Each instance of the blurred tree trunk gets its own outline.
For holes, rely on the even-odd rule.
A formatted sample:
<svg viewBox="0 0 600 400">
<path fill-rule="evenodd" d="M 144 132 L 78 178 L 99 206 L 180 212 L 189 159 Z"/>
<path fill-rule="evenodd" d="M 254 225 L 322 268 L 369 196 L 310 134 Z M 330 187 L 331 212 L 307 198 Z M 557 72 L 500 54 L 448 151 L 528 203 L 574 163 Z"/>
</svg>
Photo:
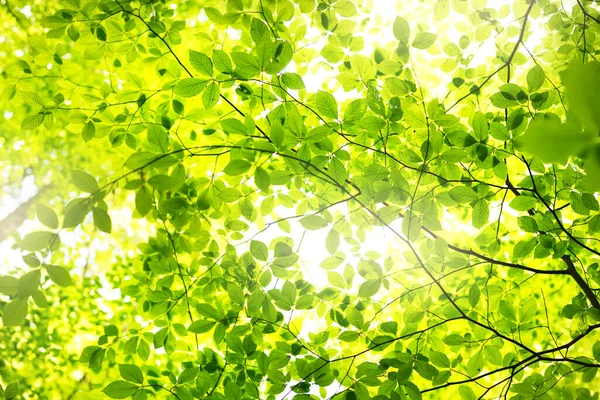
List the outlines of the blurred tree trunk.
<svg viewBox="0 0 600 400">
<path fill-rule="evenodd" d="M 22 203 L 12 212 L 2 220 L 0 222 L 0 242 L 4 241 L 8 236 L 22 225 L 27 218 L 27 214 L 29 210 L 36 202 L 40 197 L 48 188 L 48 185 L 39 189 L 38 192 L 26 201 Z"/>
</svg>

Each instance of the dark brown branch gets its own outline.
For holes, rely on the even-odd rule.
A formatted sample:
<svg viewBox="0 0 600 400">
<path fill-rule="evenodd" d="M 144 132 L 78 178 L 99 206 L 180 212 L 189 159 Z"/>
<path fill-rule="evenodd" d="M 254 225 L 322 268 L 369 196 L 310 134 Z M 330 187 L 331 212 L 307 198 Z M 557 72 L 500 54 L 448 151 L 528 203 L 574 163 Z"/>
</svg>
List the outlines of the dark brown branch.
<svg viewBox="0 0 600 400">
<path fill-rule="evenodd" d="M 586 297 L 593 307 L 600 310 L 600 302 L 594 292 L 589 285 L 585 279 L 580 275 L 575 266 L 569 255 L 564 255 L 560 258 L 567 264 L 567 271 L 568 275 L 572 277 L 580 288 L 584 293 Z"/>
</svg>

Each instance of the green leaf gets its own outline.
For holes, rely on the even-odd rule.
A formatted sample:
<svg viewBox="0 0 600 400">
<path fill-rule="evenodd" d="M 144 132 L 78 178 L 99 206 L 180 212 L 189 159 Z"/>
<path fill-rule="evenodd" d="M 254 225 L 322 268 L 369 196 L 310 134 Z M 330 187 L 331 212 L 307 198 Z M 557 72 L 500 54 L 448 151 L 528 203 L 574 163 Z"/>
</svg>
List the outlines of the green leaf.
<svg viewBox="0 0 600 400">
<path fill-rule="evenodd" d="M 345 289 L 346 287 L 346 283 L 343 277 L 338 273 L 334 271 L 328 271 L 327 275 L 328 277 L 328 282 L 334 287 L 340 288 L 341 289 Z"/>
<path fill-rule="evenodd" d="M 566 89 L 567 99 L 570 106 L 569 111 L 577 119 L 589 128 L 597 132 L 600 130 L 600 113 L 597 112 L 600 108 L 600 99 L 598 95 L 600 92 L 600 62 L 594 61 L 586 64 L 570 63 L 569 67 L 561 74 L 563 83 Z"/>
<path fill-rule="evenodd" d="M 249 170 L 251 166 L 251 163 L 245 160 L 239 159 L 235 159 L 230 161 L 224 169 L 224 172 L 228 175 L 233 176 L 237 176 L 242 174 Z"/>
<path fill-rule="evenodd" d="M 179 376 L 177 380 L 177 384 L 180 385 L 190 383 L 194 381 L 197 376 L 199 372 L 199 368 L 195 367 L 191 367 L 193 368 L 186 368 Z"/>
<path fill-rule="evenodd" d="M 72 170 L 72 176 L 73 182 L 77 188 L 85 192 L 90 193 L 94 193 L 100 189 L 96 180 L 93 176 L 86 172 L 77 170 Z"/>
<path fill-rule="evenodd" d="M 506 318 L 512 321 L 516 321 L 516 314 L 513 305 L 509 302 L 505 300 L 500 300 L 498 309 L 500 314 Z"/>
<path fill-rule="evenodd" d="M 48 248 L 54 249 L 57 248 L 60 243 L 60 237 L 56 234 L 52 232 L 46 231 L 41 231 L 37 232 L 33 232 L 26 235 L 20 243 L 19 246 L 23 250 L 31 252 L 38 251 Z"/>
<path fill-rule="evenodd" d="M 304 83 L 301 76 L 295 73 L 286 72 L 281 75 L 281 81 L 285 87 L 286 87 L 293 90 L 297 90 L 304 89 L 305 87 Z"/>
<path fill-rule="evenodd" d="M 143 374 L 141 370 L 138 366 L 131 364 L 119 364 L 119 369 L 121 377 L 127 381 L 135 383 L 142 385 L 144 380 Z"/>
<path fill-rule="evenodd" d="M 58 218 L 56 214 L 52 209 L 47 206 L 39 203 L 36 207 L 36 214 L 39 221 L 49 228 L 54 229 L 58 229 Z"/>
<path fill-rule="evenodd" d="M 545 75 L 542 68 L 538 65 L 535 65 L 527 74 L 527 80 L 528 88 L 530 93 L 537 91 L 543 84 L 545 80 Z"/>
<path fill-rule="evenodd" d="M 159 157 L 157 154 L 143 151 L 139 151 L 134 153 L 129 156 L 124 165 L 128 168 L 132 170 L 136 170 L 145 167 L 149 165 Z"/>
<path fill-rule="evenodd" d="M 364 117 L 367 110 L 367 102 L 363 99 L 356 99 L 349 103 L 347 107 L 344 112 L 344 122 L 347 123 L 357 121 Z"/>
<path fill-rule="evenodd" d="M 451 198 L 455 201 L 459 203 L 465 203 L 473 201 L 478 199 L 478 195 L 474 190 L 469 187 L 463 186 L 457 186 L 459 187 L 454 187 L 448 192 Z"/>
<path fill-rule="evenodd" d="M 450 346 L 459 346 L 463 344 L 464 340 L 462 336 L 458 334 L 450 334 L 443 339 L 444 343 Z"/>
<path fill-rule="evenodd" d="M 4 294 L 5 295 L 12 295 L 16 294 L 18 289 L 19 281 L 17 278 L 10 276 L 0 276 L 0 293 Z"/>
<path fill-rule="evenodd" d="M 120 380 L 111 383 L 101 391 L 111 398 L 120 399 L 124 399 L 132 396 L 138 391 L 138 386 L 132 383 Z"/>
<path fill-rule="evenodd" d="M 213 55 L 213 60 L 215 68 L 221 72 L 227 73 L 229 74 L 233 74 L 233 66 L 231 60 L 228 55 L 224 51 L 220 50 L 213 50 L 212 57 Z"/>
<path fill-rule="evenodd" d="M 475 400 L 478 398 L 477 397 L 474 391 L 468 386 L 464 385 L 460 385 L 458 391 L 460 396 L 462 400 Z"/>
<path fill-rule="evenodd" d="M 497 122 L 492 122 L 490 125 L 490 135 L 495 139 L 503 141 L 507 141 L 511 139 L 511 137 L 505 125 L 502 124 Z"/>
<path fill-rule="evenodd" d="M 31 130 L 36 128 L 42 124 L 44 120 L 44 113 L 40 113 L 35 115 L 29 116 L 24 118 L 21 124 L 21 130 Z"/>
<path fill-rule="evenodd" d="M 600 341 L 596 341 L 596 342 L 593 346 L 592 352 L 593 350 L 593 355 L 594 359 L 598 362 L 600 362 Z"/>
<path fill-rule="evenodd" d="M 218 196 L 223 202 L 228 203 L 232 203 L 237 201 L 244 196 L 243 195 L 239 190 L 238 190 L 234 188 L 225 188 L 219 192 Z"/>
<path fill-rule="evenodd" d="M 151 177 L 148 181 L 148 184 L 154 188 L 162 191 L 171 190 L 176 188 L 176 183 L 173 178 L 167 175 L 160 174 Z"/>
<path fill-rule="evenodd" d="M 228 118 L 230 119 L 225 119 L 221 121 L 221 126 L 224 132 L 228 134 L 240 134 L 244 135 L 249 134 L 246 125 L 241 121 L 237 119 L 233 118 Z"/>
<path fill-rule="evenodd" d="M 202 96 L 202 102 L 205 109 L 208 110 L 212 108 L 212 107 L 216 105 L 220 97 L 220 90 L 218 82 L 213 82 L 208 85 Z"/>
<path fill-rule="evenodd" d="M 510 96 L 505 92 L 498 92 L 489 97 L 493 106 L 500 108 L 508 108 L 518 106 L 519 102 L 514 98 Z"/>
<path fill-rule="evenodd" d="M 216 325 L 216 321 L 204 320 L 199 320 L 195 321 L 189 326 L 188 331 L 195 334 L 199 334 L 209 332 Z"/>
<path fill-rule="evenodd" d="M 283 286 L 282 289 L 282 297 L 285 301 L 285 302 L 291 306 L 295 305 L 296 299 L 296 288 L 294 284 L 288 281 L 286 281 Z"/>
<path fill-rule="evenodd" d="M 335 254 L 339 246 L 340 242 L 339 233 L 333 229 L 331 230 L 330 230 L 326 238 L 325 243 L 327 250 L 331 255 Z"/>
<path fill-rule="evenodd" d="M 4 307 L 3 314 L 3 324 L 5 327 L 16 326 L 21 324 L 27 315 L 28 311 L 28 303 L 27 299 L 17 298 L 11 301 Z"/>
<path fill-rule="evenodd" d="M 320 113 L 321 117 L 333 119 L 338 119 L 338 106 L 334 96 L 327 92 L 323 91 L 318 91 L 316 95 L 315 99 L 317 110 Z"/>
<path fill-rule="evenodd" d="M 445 353 L 434 351 L 430 351 L 429 356 L 429 358 L 433 364 L 439 367 L 446 368 L 450 368 L 450 362 L 448 358 Z"/>
<path fill-rule="evenodd" d="M 537 238 L 529 239 L 522 240 L 517 243 L 514 248 L 513 255 L 514 258 L 523 258 L 532 252 L 537 244 Z"/>
<path fill-rule="evenodd" d="M 72 285 L 73 283 L 69 272 L 63 267 L 55 265 L 44 265 L 45 268 L 49 276 L 52 281 L 60 286 L 66 287 Z"/>
<path fill-rule="evenodd" d="M 436 39 L 437 39 L 437 35 L 429 32 L 419 32 L 413 41 L 412 46 L 413 47 L 420 49 L 426 49 L 433 45 L 434 44 Z"/>
<path fill-rule="evenodd" d="M 566 164 L 569 157 L 577 155 L 590 146 L 594 141 L 594 137 L 590 132 L 583 133 L 571 122 L 564 123 L 554 120 L 544 120 L 539 118 L 532 121 L 524 134 L 519 137 L 515 140 L 516 147 L 520 150 L 538 157 L 544 162 L 551 163 L 556 162 L 562 164 Z"/>
<path fill-rule="evenodd" d="M 233 303 L 238 304 L 243 306 L 245 302 L 245 297 L 243 289 L 237 285 L 233 283 L 229 283 L 227 287 L 227 291 L 229 296 Z"/>
<path fill-rule="evenodd" d="M 478 303 L 480 298 L 480 290 L 478 285 L 474 284 L 473 284 L 470 289 L 469 291 L 468 300 L 471 307 L 475 307 Z"/>
<path fill-rule="evenodd" d="M 106 42 L 107 40 L 107 35 L 105 29 L 100 25 L 99 24 L 96 28 L 95 33 L 97 38 L 101 41 Z"/>
<path fill-rule="evenodd" d="M 235 73 L 241 77 L 247 79 L 251 78 L 256 75 L 261 71 L 260 66 L 259 60 L 253 55 L 248 53 L 240 52 L 234 52 L 230 54 L 236 66 Z"/>
<path fill-rule="evenodd" d="M 145 186 L 142 186 L 136 194 L 135 201 L 136 209 L 141 216 L 145 216 L 151 208 L 153 204 L 153 200 L 151 191 Z"/>
<path fill-rule="evenodd" d="M 86 215 L 89 213 L 90 209 L 88 204 L 86 204 L 85 199 L 76 199 L 68 204 L 65 208 L 65 216 L 63 222 L 63 228 L 72 228 L 82 223 Z"/>
<path fill-rule="evenodd" d="M 537 199 L 533 197 L 523 195 L 519 195 L 514 198 L 509 204 L 511 208 L 517 211 L 526 211 L 535 208 L 537 203 Z"/>
<path fill-rule="evenodd" d="M 208 81 L 195 78 L 186 78 L 181 80 L 175 85 L 174 90 L 175 94 L 179 95 L 183 97 L 192 97 L 197 95 L 201 93 L 207 85 Z"/>
<path fill-rule="evenodd" d="M 250 244 L 250 251 L 252 255 L 252 256 L 261 261 L 267 261 L 268 257 L 268 247 L 264 243 L 260 241 L 252 240 Z"/>
<path fill-rule="evenodd" d="M 476 112 L 473 118 L 472 125 L 473 129 L 474 137 L 480 141 L 484 141 L 488 135 L 488 126 L 487 119 L 482 113 Z"/>
<path fill-rule="evenodd" d="M 92 210 L 94 224 L 99 230 L 103 232 L 110 233 L 112 228 L 112 224 L 111 219 L 108 213 L 103 209 L 95 206 Z"/>
<path fill-rule="evenodd" d="M 96 133 L 96 127 L 93 121 L 89 120 L 84 126 L 81 133 L 82 137 L 86 142 L 94 138 Z"/>
<path fill-rule="evenodd" d="M 4 398 L 5 400 L 9 400 L 16 399 L 19 393 L 19 387 L 18 382 L 15 382 L 8 384 L 4 392 Z"/>
<path fill-rule="evenodd" d="M 488 224 L 490 212 L 489 209 L 488 201 L 481 199 L 475 201 L 472 212 L 472 223 L 475 228 L 480 228 Z"/>
<path fill-rule="evenodd" d="M 20 277 L 19 281 L 18 294 L 19 297 L 25 299 L 30 296 L 37 291 L 40 284 L 41 274 L 40 269 L 36 269 L 29 272 Z"/>
<path fill-rule="evenodd" d="M 534 233 L 538 232 L 538 226 L 534 218 L 529 216 L 520 216 L 522 217 L 518 217 L 518 224 L 521 229 L 526 232 L 529 232 Z"/>
<path fill-rule="evenodd" d="M 257 167 L 254 174 L 254 181 L 257 187 L 261 190 L 265 192 L 268 192 L 271 182 L 270 177 L 267 171 L 266 171 L 261 167 Z"/>
<path fill-rule="evenodd" d="M 406 44 L 408 44 L 410 36 L 410 27 L 407 21 L 403 17 L 397 16 L 393 24 L 393 33 L 397 40 Z"/>
<path fill-rule="evenodd" d="M 362 297 L 371 297 L 375 295 L 379 290 L 381 286 L 381 281 L 382 280 L 379 279 L 375 280 L 370 280 L 366 281 L 359 286 L 359 290 L 358 295 Z"/>
<path fill-rule="evenodd" d="M 318 230 L 324 228 L 328 226 L 328 222 L 323 217 L 316 215 L 311 215 L 301 218 L 300 221 L 299 221 L 305 229 L 310 230 Z"/>
<path fill-rule="evenodd" d="M 434 17 L 436 21 L 441 21 L 448 17 L 450 11 L 450 7 L 449 0 L 439 0 L 434 3 Z"/>
<path fill-rule="evenodd" d="M 194 50 L 189 50 L 189 57 L 190 63 L 192 67 L 202 74 L 209 77 L 213 76 L 213 67 L 211 59 L 205 54 Z"/>
</svg>

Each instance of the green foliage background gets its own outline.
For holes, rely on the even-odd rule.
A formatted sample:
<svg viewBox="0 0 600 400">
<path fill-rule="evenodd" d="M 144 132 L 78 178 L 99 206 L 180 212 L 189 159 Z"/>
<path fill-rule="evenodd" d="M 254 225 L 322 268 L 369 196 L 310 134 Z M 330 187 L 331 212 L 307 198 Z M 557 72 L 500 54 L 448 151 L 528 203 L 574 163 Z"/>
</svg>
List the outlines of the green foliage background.
<svg viewBox="0 0 600 400">
<path fill-rule="evenodd" d="M 79 399 L 123 398 L 218 399 L 547 399 L 598 399 L 600 357 L 599 242 L 600 126 L 599 12 L 595 3 L 576 1 L 398 0 L 393 18 L 372 15 L 373 1 L 334 0 L 114 1 L 61 0 L 30 2 L 4 0 L 1 5 L 2 104 L 0 154 L 4 199 L 16 196 L 24 178 L 34 181 L 40 193 L 6 218 L 0 239 L 7 254 L 0 278 L 0 398 Z M 476 66 L 477 49 L 493 42 L 495 54 Z M 529 49 L 527 39 L 543 29 L 539 43 Z"/>
</svg>

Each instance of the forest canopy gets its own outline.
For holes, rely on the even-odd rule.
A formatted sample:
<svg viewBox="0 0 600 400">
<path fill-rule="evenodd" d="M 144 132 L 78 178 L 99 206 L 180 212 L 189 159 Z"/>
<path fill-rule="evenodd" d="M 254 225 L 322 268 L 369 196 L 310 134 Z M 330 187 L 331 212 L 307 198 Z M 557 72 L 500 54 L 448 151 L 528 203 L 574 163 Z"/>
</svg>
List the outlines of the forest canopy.
<svg viewBox="0 0 600 400">
<path fill-rule="evenodd" d="M 493 399 L 598 399 L 600 356 L 600 138 L 600 7 L 588 0 L 47 0 L 0 0 L 0 44 L 2 87 L 0 122 L 0 399 L 8 399 L 331 399 L 340 400 Z"/>
</svg>

